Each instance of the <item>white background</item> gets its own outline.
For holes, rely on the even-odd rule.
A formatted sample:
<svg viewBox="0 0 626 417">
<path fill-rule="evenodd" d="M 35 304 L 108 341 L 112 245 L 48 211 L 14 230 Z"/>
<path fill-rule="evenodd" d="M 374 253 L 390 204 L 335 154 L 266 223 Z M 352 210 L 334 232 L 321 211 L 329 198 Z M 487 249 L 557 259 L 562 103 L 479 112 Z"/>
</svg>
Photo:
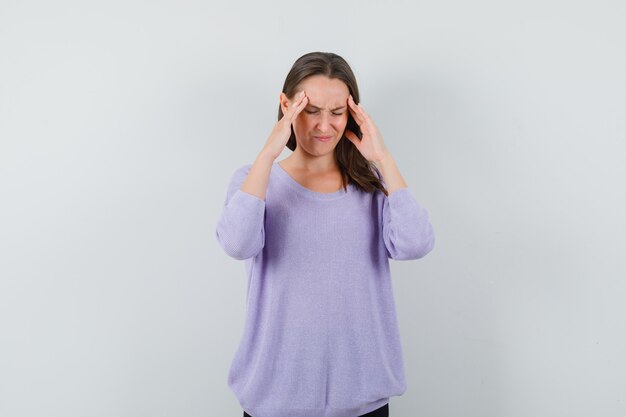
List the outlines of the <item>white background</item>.
<svg viewBox="0 0 626 417">
<path fill-rule="evenodd" d="M 435 250 L 419 261 L 391 262 L 407 374 L 408 392 L 390 400 L 391 417 L 577 417 L 626 415 L 626 265 L 623 254 L 626 244 L 626 4 L 621 1 L 456 1 L 422 2 L 336 1 L 253 3 L 194 1 L 0 1 L 0 416 L 154 417 L 242 416 L 241 408 L 227 386 L 227 371 L 243 328 L 246 277 L 243 262 L 230 259 L 216 243 L 215 226 L 233 170 L 254 160 L 276 120 L 278 98 L 286 74 L 296 58 L 310 51 L 332 51 L 344 57 L 357 73 L 363 107 L 371 114 L 416 198 L 430 213 L 437 239 Z"/>
</svg>

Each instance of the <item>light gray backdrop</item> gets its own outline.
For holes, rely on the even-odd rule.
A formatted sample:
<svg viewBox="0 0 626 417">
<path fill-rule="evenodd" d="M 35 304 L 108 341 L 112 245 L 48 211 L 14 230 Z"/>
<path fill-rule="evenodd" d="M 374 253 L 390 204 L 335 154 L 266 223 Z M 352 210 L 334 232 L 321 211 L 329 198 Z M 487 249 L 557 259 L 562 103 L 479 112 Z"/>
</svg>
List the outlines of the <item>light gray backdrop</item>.
<svg viewBox="0 0 626 417">
<path fill-rule="evenodd" d="M 437 238 L 435 250 L 421 261 L 391 261 L 407 373 L 408 391 L 390 402 L 392 417 L 621 417 L 626 415 L 626 265 L 623 255 L 626 244 L 626 7 L 624 1 L 495 1 L 393 2 L 363 1 L 246 3 L 198 1 L 0 1 L 0 416 L 154 417 L 241 416 L 241 408 L 227 387 L 227 371 L 243 328 L 246 279 L 243 262 L 230 259 L 216 243 L 215 226 L 233 170 L 254 160 L 275 122 L 280 88 L 293 61 L 307 51 L 334 51 L 348 60 L 358 77 L 364 108 L 373 116 L 415 197 L 430 211 Z"/>
</svg>

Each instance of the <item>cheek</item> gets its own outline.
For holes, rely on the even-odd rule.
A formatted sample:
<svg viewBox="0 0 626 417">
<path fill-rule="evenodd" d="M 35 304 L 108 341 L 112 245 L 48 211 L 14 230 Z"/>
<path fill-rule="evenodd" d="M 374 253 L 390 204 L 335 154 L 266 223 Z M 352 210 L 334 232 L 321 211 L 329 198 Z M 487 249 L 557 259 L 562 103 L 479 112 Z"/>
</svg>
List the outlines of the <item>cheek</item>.
<svg viewBox="0 0 626 417">
<path fill-rule="evenodd" d="M 346 127 L 348 119 L 347 115 L 343 115 L 342 117 L 337 118 L 336 123 L 335 123 L 338 129 L 342 130 Z"/>
<path fill-rule="evenodd" d="M 309 130 L 313 127 L 315 123 L 314 119 L 310 116 L 303 112 L 298 115 L 297 119 L 302 130 Z"/>
<path fill-rule="evenodd" d="M 296 118 L 293 123 L 294 130 L 305 132 L 309 130 L 310 130 L 311 122 L 307 116 L 306 114 L 300 113 Z"/>
</svg>

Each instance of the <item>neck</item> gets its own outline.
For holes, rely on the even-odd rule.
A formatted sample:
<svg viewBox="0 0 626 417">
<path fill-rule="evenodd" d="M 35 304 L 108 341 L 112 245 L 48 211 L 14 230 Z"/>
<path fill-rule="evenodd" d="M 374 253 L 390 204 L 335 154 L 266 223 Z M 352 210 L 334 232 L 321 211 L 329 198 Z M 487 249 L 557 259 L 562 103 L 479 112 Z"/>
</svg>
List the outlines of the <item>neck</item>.
<svg viewBox="0 0 626 417">
<path fill-rule="evenodd" d="M 312 173 L 322 173 L 339 170 L 338 164 L 335 162 L 334 152 L 320 156 L 314 156 L 302 152 L 298 146 L 293 153 L 283 160 L 287 165 L 294 168 Z"/>
</svg>

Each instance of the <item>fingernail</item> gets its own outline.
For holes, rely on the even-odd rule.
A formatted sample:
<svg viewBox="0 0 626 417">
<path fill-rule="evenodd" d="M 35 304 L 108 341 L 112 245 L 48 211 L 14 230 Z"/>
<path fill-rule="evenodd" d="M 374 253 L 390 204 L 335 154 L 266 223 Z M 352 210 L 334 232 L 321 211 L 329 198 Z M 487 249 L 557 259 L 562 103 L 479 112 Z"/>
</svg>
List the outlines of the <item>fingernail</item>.
<svg viewBox="0 0 626 417">
<path fill-rule="evenodd" d="M 299 97 L 305 96 L 304 95 L 304 91 L 301 91 L 299 95 Z"/>
</svg>

